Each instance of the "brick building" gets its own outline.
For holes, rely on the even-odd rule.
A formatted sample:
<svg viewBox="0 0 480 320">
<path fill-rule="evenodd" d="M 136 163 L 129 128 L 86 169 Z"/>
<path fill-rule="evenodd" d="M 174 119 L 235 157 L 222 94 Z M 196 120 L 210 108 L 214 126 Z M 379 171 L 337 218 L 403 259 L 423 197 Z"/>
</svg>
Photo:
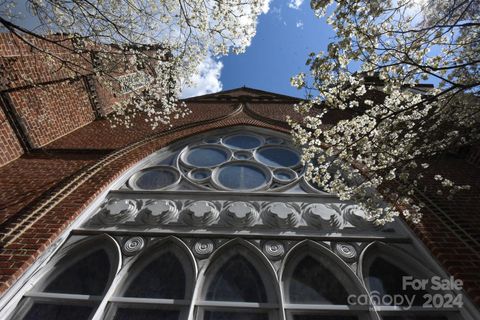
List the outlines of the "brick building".
<svg viewBox="0 0 480 320">
<path fill-rule="evenodd" d="M 421 224 L 410 226 L 399 220 L 382 228 L 374 227 L 353 203 L 343 202 L 315 188 L 303 179 L 298 150 L 290 142 L 286 115 L 296 116 L 292 107 L 299 99 L 254 89 L 241 88 L 184 100 L 192 112 L 190 116 L 154 130 L 142 119 L 136 119 L 133 128 L 112 128 L 106 118 L 111 102 L 118 98 L 101 91 L 89 75 L 70 81 L 58 74 L 47 74 L 39 62 L 29 56 L 28 48 L 13 44 L 10 34 L 0 34 L 0 55 L 3 72 L 10 76 L 1 84 L 0 147 L 0 319 L 298 319 L 479 319 L 480 289 L 480 237 L 478 153 L 471 151 L 443 157 L 435 164 L 445 176 L 472 186 L 452 200 L 434 194 L 428 185 L 418 193 L 428 205 Z M 417 300 L 412 309 L 404 302 L 400 308 L 387 300 L 373 308 L 351 297 L 401 294 L 401 275 L 423 279 L 454 277 L 463 281 L 463 290 L 429 292 L 442 299 L 462 294 L 464 306 L 420 308 L 425 300 Z M 21 81 L 24 74 L 31 74 L 42 89 Z M 421 296 L 429 290 L 407 293 Z"/>
</svg>

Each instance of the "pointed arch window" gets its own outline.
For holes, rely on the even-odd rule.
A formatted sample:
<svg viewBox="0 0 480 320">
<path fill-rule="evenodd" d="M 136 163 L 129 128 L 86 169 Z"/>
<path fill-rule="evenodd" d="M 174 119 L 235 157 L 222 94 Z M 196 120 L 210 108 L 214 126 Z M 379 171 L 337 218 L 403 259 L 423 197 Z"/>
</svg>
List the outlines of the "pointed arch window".
<svg viewBox="0 0 480 320">
<path fill-rule="evenodd" d="M 279 307 L 276 280 L 266 264 L 253 250 L 242 245 L 235 245 L 228 248 L 220 248 L 221 253 L 217 252 L 214 256 L 204 275 L 204 281 L 200 298 L 197 304 L 197 319 L 208 320 L 269 320 L 278 319 L 278 311 Z"/>
<path fill-rule="evenodd" d="M 35 320 L 40 320 L 44 319 L 53 320 L 69 319 L 78 320 L 90 319 L 101 302 L 115 276 L 119 263 L 119 253 L 114 240 L 107 236 L 100 236 L 81 241 L 73 246 L 67 246 L 58 253 L 57 259 L 48 264 L 46 268 L 47 272 L 33 288 L 25 294 L 13 315 L 12 319 Z"/>
<path fill-rule="evenodd" d="M 425 289 L 408 286 L 404 286 L 404 278 L 417 279 L 430 281 L 435 274 L 407 253 L 391 245 L 380 243 L 372 243 L 366 250 L 363 258 L 361 262 L 362 272 L 365 284 L 371 295 L 376 310 L 384 320 L 441 320 L 458 319 L 458 309 L 454 307 L 446 308 L 437 307 L 429 309 L 426 298 L 426 296 L 430 294 L 444 297 L 447 292 L 439 291 L 433 291 L 429 292 L 428 285 Z M 394 302 L 389 299 L 382 299 L 382 297 L 392 297 L 401 295 L 403 303 L 398 302 Z M 454 297 L 454 293 L 450 293 Z"/>
<path fill-rule="evenodd" d="M 285 304 L 285 311 L 287 319 L 296 320 L 352 320 L 369 319 L 368 306 L 362 307 L 356 307 L 349 304 L 348 299 L 350 294 L 360 294 L 361 290 L 348 266 L 327 249 L 310 241 L 299 245 L 290 252 L 286 259 L 282 275 L 282 280 Z"/>
<path fill-rule="evenodd" d="M 181 243 L 171 242 L 154 245 L 123 271 L 123 280 L 118 289 L 110 299 L 110 304 L 106 318 L 118 320 L 139 319 L 145 320 L 156 319 L 176 320 L 187 319 L 194 285 L 195 269 L 191 258 Z"/>
</svg>

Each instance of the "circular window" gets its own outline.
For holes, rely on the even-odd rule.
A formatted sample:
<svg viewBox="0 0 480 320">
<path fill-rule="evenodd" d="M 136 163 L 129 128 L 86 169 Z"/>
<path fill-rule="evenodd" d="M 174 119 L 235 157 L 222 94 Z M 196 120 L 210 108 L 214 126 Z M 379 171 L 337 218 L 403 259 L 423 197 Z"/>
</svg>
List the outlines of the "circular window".
<svg viewBox="0 0 480 320">
<path fill-rule="evenodd" d="M 133 189 L 140 190 L 156 190 L 163 189 L 171 185 L 176 183 L 180 180 L 180 176 L 179 172 L 175 169 L 171 167 L 167 166 L 157 166 L 144 169 L 134 174 L 129 180 L 129 184 Z"/>
<path fill-rule="evenodd" d="M 300 155 L 295 151 L 291 149 L 283 147 L 265 147 L 258 150 L 255 155 L 256 160 L 268 166 L 275 167 L 292 167 L 298 165 L 300 162 Z"/>
<path fill-rule="evenodd" d="M 281 168 L 279 169 L 275 169 L 273 174 L 275 179 L 278 181 L 283 182 L 287 182 L 291 181 L 296 178 L 297 178 L 297 176 L 296 172 L 290 169 L 285 168 Z"/>
<path fill-rule="evenodd" d="M 269 144 L 281 144 L 283 143 L 283 139 L 276 137 L 269 137 L 266 139 L 266 143 Z"/>
<path fill-rule="evenodd" d="M 208 179 L 211 175 L 211 170 L 204 168 L 200 168 L 202 169 L 193 169 L 193 170 L 189 172 L 189 177 L 192 179 L 199 181 L 204 181 Z"/>
<path fill-rule="evenodd" d="M 214 175 L 215 182 L 226 189 L 237 190 L 256 190 L 268 185 L 270 183 L 271 177 L 270 171 L 266 168 L 257 164 L 245 161 L 238 161 L 229 163 L 217 169 L 216 173 Z"/>
<path fill-rule="evenodd" d="M 262 141 L 258 138 L 254 136 L 250 135 L 242 134 L 238 134 L 240 135 L 234 135 L 227 138 L 223 140 L 224 144 L 228 146 L 229 147 L 239 149 L 251 149 L 259 147 L 262 143 Z"/>
<path fill-rule="evenodd" d="M 206 146 L 201 146 L 195 147 L 182 154 L 182 159 L 185 164 L 195 167 L 211 167 L 216 166 L 223 163 L 229 159 L 231 155 L 230 151 L 224 148 L 217 146 L 208 145 Z"/>
</svg>

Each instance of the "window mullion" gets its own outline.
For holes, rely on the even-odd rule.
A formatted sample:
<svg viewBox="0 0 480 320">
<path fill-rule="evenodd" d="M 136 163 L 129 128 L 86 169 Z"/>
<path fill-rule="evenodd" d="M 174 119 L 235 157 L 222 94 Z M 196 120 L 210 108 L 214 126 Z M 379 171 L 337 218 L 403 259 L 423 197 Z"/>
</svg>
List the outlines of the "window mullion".
<svg viewBox="0 0 480 320">
<path fill-rule="evenodd" d="M 248 302 L 226 301 L 210 301 L 202 300 L 197 302 L 197 306 L 202 307 L 223 307 L 227 308 L 231 307 L 238 308 L 261 309 L 278 309 L 279 305 L 275 303 L 262 303 Z"/>
<path fill-rule="evenodd" d="M 143 304 L 147 304 L 170 305 L 189 306 L 190 304 L 190 300 L 176 299 L 167 299 L 145 298 L 123 297 L 111 297 L 109 302 L 118 303 L 124 303 Z"/>
<path fill-rule="evenodd" d="M 35 300 L 51 300 L 56 302 L 58 301 L 62 301 L 66 302 L 70 301 L 85 302 L 90 302 L 91 304 L 95 304 L 101 302 L 103 298 L 102 296 L 85 295 L 75 294 L 56 293 L 46 292 L 40 292 L 30 291 L 25 294 L 25 297 L 31 298 Z"/>
</svg>

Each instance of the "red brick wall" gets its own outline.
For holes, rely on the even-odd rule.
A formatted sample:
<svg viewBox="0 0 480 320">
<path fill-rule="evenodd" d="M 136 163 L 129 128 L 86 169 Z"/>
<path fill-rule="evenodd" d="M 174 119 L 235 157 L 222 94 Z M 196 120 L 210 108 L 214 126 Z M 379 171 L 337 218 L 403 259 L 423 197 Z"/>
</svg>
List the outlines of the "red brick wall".
<svg viewBox="0 0 480 320">
<path fill-rule="evenodd" d="M 23 154 L 23 150 L 20 143 L 17 138 L 7 119 L 2 106 L 0 106 L 0 167 L 9 162 L 19 157 Z M 2 102 L 0 99 L 0 105 Z"/>
<path fill-rule="evenodd" d="M 9 96 L 13 108 L 19 117 L 18 121 L 32 147 L 37 149 L 93 121 L 95 117 L 95 109 L 98 109 L 100 115 L 107 115 L 112 111 L 111 106 L 119 99 L 103 87 L 93 78 L 88 87 L 86 83 L 86 78 L 78 78 L 71 80 L 73 73 L 64 68 L 47 56 L 39 51 L 33 49 L 15 36 L 8 33 L 0 33 L 0 91 Z M 42 40 L 32 38 L 28 40 L 40 48 L 46 48 L 57 55 L 80 61 L 85 58 L 89 62 L 90 57 L 75 56 L 66 50 Z M 12 155 L 0 157 L 0 166 L 9 161 L 2 158 L 13 159 L 19 156 L 13 151 Z M 79 63 L 87 69 L 79 72 L 86 76 L 89 72 L 89 66 L 88 62 Z M 2 151 L 7 148 L 6 139 L 2 138 L 0 144 Z M 62 45 L 69 46 L 69 40 L 65 39 Z"/>
<path fill-rule="evenodd" d="M 56 139 L 89 123 L 94 120 L 94 114 L 83 80 L 78 80 L 73 82 L 63 82 L 45 85 L 40 88 L 31 88 L 15 91 L 10 93 L 10 97 L 13 104 L 28 135 L 31 145 L 36 148 L 43 146 Z"/>
</svg>

